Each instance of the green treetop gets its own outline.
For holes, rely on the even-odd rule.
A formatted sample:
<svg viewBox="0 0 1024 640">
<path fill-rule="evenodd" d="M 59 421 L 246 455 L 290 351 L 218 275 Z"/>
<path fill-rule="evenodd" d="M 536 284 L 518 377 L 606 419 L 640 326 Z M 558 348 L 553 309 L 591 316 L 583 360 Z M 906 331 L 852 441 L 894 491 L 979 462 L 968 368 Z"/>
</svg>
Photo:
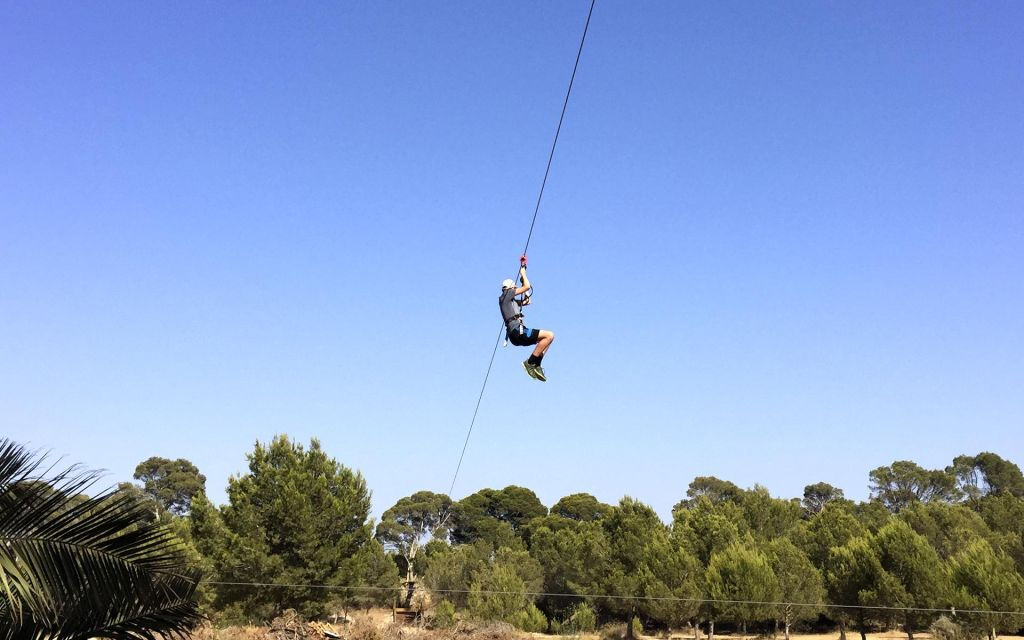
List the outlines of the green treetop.
<svg viewBox="0 0 1024 640">
<path fill-rule="evenodd" d="M 201 548 L 213 549 L 215 571 L 219 581 L 303 585 L 355 585 L 364 582 L 367 568 L 379 573 L 379 562 L 369 562 L 359 553 L 370 543 L 372 526 L 369 521 L 370 495 L 362 476 L 327 456 L 315 438 L 307 449 L 282 435 L 267 445 L 257 442 L 249 457 L 248 473 L 229 479 L 228 504 L 215 514 L 206 509 L 197 517 L 193 531 Z M 249 588 L 225 586 L 217 592 L 217 604 L 232 619 L 265 622 L 284 609 L 293 608 L 310 618 L 327 614 L 332 590 L 310 587 Z"/>
<path fill-rule="evenodd" d="M 763 603 L 777 601 L 779 597 L 779 582 L 766 555 L 751 545 L 735 542 L 719 552 L 713 554 L 705 574 L 708 598 L 719 602 L 713 604 L 720 618 L 739 623 L 745 634 L 747 622 L 771 617 L 773 613 L 771 606 Z"/>
<path fill-rule="evenodd" d="M 453 501 L 446 495 L 427 491 L 421 491 L 401 499 L 383 514 L 377 526 L 376 537 L 386 549 L 397 554 L 403 561 L 408 579 L 412 579 L 418 552 L 424 542 L 439 533 L 446 538 L 446 532 L 438 531 L 439 527 L 446 527 Z"/>
<path fill-rule="evenodd" d="M 163 508 L 172 514 L 179 516 L 188 514 L 194 496 L 205 491 L 205 476 L 189 461 L 185 459 L 172 460 L 160 457 L 151 457 L 137 465 L 133 478 L 142 483 L 144 491 L 160 503 Z"/>
<path fill-rule="evenodd" d="M 779 599 L 786 604 L 778 606 L 775 613 L 783 621 L 786 640 L 790 639 L 790 629 L 793 623 L 799 620 L 814 620 L 823 609 L 823 605 L 825 594 L 822 574 L 811 562 L 805 553 L 798 548 L 787 538 L 778 538 L 767 544 L 766 550 L 770 564 L 778 582 L 779 590 Z M 791 603 L 806 604 L 813 606 L 795 606 Z"/>
</svg>

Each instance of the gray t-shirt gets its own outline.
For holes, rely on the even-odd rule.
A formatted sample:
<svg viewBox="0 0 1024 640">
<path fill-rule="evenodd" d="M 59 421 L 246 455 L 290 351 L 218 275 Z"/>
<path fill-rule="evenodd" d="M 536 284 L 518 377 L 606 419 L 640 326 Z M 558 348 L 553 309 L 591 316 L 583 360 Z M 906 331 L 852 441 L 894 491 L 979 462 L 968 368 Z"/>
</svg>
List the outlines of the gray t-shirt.
<svg viewBox="0 0 1024 640">
<path fill-rule="evenodd" d="M 508 330 L 517 330 L 521 322 L 521 318 L 515 317 L 521 314 L 521 306 L 518 300 L 516 300 L 516 289 L 513 287 L 503 291 L 499 298 L 499 304 L 502 316 Z"/>
</svg>

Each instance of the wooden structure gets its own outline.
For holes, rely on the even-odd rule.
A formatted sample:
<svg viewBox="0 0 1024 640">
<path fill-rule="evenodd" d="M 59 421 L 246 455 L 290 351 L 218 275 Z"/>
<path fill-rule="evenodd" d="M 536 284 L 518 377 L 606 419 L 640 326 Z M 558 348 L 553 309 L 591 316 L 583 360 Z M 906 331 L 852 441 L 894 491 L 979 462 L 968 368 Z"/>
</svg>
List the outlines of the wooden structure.
<svg viewBox="0 0 1024 640">
<path fill-rule="evenodd" d="M 420 619 L 422 615 L 422 611 L 414 606 L 413 597 L 415 593 L 416 589 L 417 580 L 410 575 L 404 583 L 405 589 L 401 596 L 396 598 L 393 607 L 393 621 L 397 623 L 406 624 L 410 624 L 414 623 Z"/>
</svg>

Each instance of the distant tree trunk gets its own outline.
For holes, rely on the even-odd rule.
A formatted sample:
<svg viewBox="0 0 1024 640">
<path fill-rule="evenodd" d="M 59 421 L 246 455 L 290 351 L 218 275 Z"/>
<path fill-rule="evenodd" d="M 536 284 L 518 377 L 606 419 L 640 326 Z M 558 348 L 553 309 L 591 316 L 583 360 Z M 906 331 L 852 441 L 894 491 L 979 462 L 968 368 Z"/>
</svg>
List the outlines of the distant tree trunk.
<svg viewBox="0 0 1024 640">
<path fill-rule="evenodd" d="M 709 622 L 708 640 L 714 640 L 714 630 L 715 622 L 712 618 Z"/>
<path fill-rule="evenodd" d="M 914 640 L 913 630 L 909 619 L 906 619 L 905 622 L 904 629 L 906 633 L 909 640 Z"/>
<path fill-rule="evenodd" d="M 784 631 L 785 629 L 785 640 L 790 640 L 790 623 L 788 617 L 785 622 Z"/>
<path fill-rule="evenodd" d="M 747 633 L 747 623 L 745 620 L 741 622 L 741 631 L 742 637 L 746 637 Z"/>
<path fill-rule="evenodd" d="M 997 636 L 995 627 L 992 627 L 989 632 L 989 639 L 992 640 L 996 640 Z"/>
<path fill-rule="evenodd" d="M 861 640 L 867 640 L 865 615 L 863 610 L 860 610 L 858 614 L 858 626 L 861 637 Z"/>
<path fill-rule="evenodd" d="M 631 609 L 630 613 L 627 619 L 626 638 L 628 640 L 636 640 L 633 632 L 633 623 L 635 616 L 635 609 Z"/>
<path fill-rule="evenodd" d="M 772 640 L 776 639 L 778 635 L 779 626 L 779 622 L 777 618 L 773 620 L 773 627 L 771 635 Z"/>
<path fill-rule="evenodd" d="M 846 631 L 846 623 L 844 619 L 840 618 L 839 623 L 839 640 L 847 640 Z"/>
</svg>

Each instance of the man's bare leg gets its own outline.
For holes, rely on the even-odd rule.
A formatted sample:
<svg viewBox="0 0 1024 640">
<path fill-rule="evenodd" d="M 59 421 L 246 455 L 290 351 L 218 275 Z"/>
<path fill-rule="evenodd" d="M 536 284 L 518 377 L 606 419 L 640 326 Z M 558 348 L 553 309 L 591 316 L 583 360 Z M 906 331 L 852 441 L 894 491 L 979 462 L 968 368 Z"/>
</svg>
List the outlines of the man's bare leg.
<svg viewBox="0 0 1024 640">
<path fill-rule="evenodd" d="M 545 354 L 554 338 L 554 332 L 547 330 L 539 330 L 539 340 L 532 354 L 537 357 L 541 357 Z"/>
</svg>

